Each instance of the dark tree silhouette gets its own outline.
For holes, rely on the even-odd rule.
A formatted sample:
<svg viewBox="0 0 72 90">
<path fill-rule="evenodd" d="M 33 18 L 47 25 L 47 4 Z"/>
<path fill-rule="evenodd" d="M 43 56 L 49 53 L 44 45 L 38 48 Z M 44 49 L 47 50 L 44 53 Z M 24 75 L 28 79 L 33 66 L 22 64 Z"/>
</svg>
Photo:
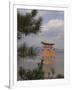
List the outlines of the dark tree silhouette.
<svg viewBox="0 0 72 90">
<path fill-rule="evenodd" d="M 37 54 L 33 47 L 27 47 L 25 43 L 21 46 L 21 47 L 17 49 L 17 55 L 21 57 L 28 57 L 26 56 L 32 57 L 37 55 Z"/>
<path fill-rule="evenodd" d="M 58 74 L 56 78 L 64 78 L 64 75 L 62 74 Z"/>
<path fill-rule="evenodd" d="M 28 70 L 30 69 L 26 70 L 21 67 L 20 68 L 18 74 L 20 78 L 20 80 L 31 80 L 44 79 L 44 73 L 42 69 L 42 64 L 39 63 L 38 66 L 39 67 L 33 70 Z"/>
<path fill-rule="evenodd" d="M 42 22 L 42 18 L 40 16 L 38 19 L 34 17 L 36 17 L 38 12 L 36 11 L 38 10 L 32 10 L 31 13 L 26 13 L 25 15 L 21 15 L 18 11 L 17 14 L 17 29 L 18 33 L 17 36 L 19 40 L 21 37 L 21 33 L 25 34 L 26 35 L 31 34 L 29 33 L 34 33 L 35 34 L 40 31 L 40 27 Z"/>
<path fill-rule="evenodd" d="M 31 13 L 27 13 L 24 15 L 23 15 L 18 12 L 17 13 L 17 38 L 20 39 L 21 39 L 22 34 L 28 35 L 32 33 L 35 34 L 40 31 L 40 27 L 42 22 L 42 18 L 41 17 L 37 18 L 36 17 L 38 12 L 36 11 L 38 10 L 32 10 Z M 22 47 L 18 48 L 18 56 L 24 57 L 28 56 L 32 56 L 36 55 L 35 50 L 34 52 L 33 47 L 28 48 L 28 46 L 27 48 L 25 44 L 24 47 Z"/>
</svg>

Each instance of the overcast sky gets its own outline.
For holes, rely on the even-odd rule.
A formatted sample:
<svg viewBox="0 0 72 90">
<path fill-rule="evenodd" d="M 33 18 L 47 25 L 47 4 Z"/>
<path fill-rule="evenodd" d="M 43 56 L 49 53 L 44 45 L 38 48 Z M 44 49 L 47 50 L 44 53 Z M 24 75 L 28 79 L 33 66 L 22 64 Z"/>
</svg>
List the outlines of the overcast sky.
<svg viewBox="0 0 72 90">
<path fill-rule="evenodd" d="M 62 11 L 48 10 L 43 10 L 45 11 L 41 10 L 38 10 L 38 14 L 37 14 L 36 18 L 41 17 L 42 17 L 42 19 L 41 32 L 37 34 L 31 34 L 25 37 L 23 34 L 22 37 L 19 41 L 18 39 L 18 47 L 22 45 L 24 42 L 28 44 L 30 46 L 40 47 L 41 45 L 41 41 L 50 42 L 55 43 L 55 47 L 60 49 L 64 49 L 64 12 Z M 18 9 L 18 12 L 23 15 L 24 15 L 28 12 L 31 12 L 31 10 Z"/>
</svg>

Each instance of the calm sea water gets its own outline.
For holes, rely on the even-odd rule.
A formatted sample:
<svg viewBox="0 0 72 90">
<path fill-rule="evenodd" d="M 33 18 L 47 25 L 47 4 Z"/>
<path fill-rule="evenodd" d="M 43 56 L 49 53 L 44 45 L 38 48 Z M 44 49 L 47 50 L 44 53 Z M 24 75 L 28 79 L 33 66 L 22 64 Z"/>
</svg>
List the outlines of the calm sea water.
<svg viewBox="0 0 72 90">
<path fill-rule="evenodd" d="M 37 68 L 38 65 L 36 64 L 42 61 L 41 60 L 40 56 L 36 56 L 33 58 L 28 57 L 26 58 L 22 58 L 18 57 L 17 63 L 17 67 L 19 70 L 19 67 L 23 67 L 25 69 L 32 69 L 30 70 Z M 57 53 L 55 57 L 55 59 L 53 59 L 54 63 L 52 66 L 53 67 L 54 67 L 56 73 L 64 74 L 64 53 L 60 53 L 62 52 L 58 53 Z"/>
</svg>

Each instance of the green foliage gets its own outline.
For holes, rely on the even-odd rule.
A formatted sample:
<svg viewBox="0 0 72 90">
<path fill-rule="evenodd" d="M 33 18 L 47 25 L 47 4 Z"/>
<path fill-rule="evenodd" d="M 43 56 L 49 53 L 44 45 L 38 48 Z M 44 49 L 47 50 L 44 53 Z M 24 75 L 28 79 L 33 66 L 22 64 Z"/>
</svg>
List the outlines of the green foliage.
<svg viewBox="0 0 72 90">
<path fill-rule="evenodd" d="M 37 69 L 29 70 L 30 69 L 26 70 L 21 67 L 20 68 L 18 72 L 18 77 L 20 77 L 19 81 L 20 80 L 33 80 L 44 79 L 45 78 L 44 75 L 43 68 L 43 64 L 39 63 L 38 64 L 38 68 Z M 56 74 L 58 75 L 54 77 L 55 71 L 53 67 L 51 71 L 52 72 L 48 72 L 48 77 L 45 79 L 58 79 L 56 78 L 60 79 L 65 77 L 64 76 L 63 74 Z M 52 73 L 53 71 L 53 75 Z"/>
<path fill-rule="evenodd" d="M 35 17 L 37 14 L 37 10 L 32 10 L 31 15 L 33 17 Z"/>
<path fill-rule="evenodd" d="M 23 57 L 27 57 L 28 56 L 32 57 L 37 55 L 34 49 L 32 48 L 34 47 L 27 47 L 25 43 L 22 47 L 18 48 L 18 52 L 17 50 L 18 54 L 18 56 Z"/>
<path fill-rule="evenodd" d="M 37 69 L 31 70 L 27 69 L 29 70 L 26 70 L 21 67 L 20 68 L 18 73 L 22 81 L 23 80 L 31 80 L 44 79 L 44 72 L 42 70 L 42 66 L 43 65 L 39 64 Z"/>
<path fill-rule="evenodd" d="M 38 32 L 39 30 L 40 32 L 40 27 L 42 22 L 42 18 L 40 17 L 37 19 L 35 19 L 35 18 L 37 14 L 37 10 L 32 10 L 31 13 L 26 13 L 26 15 L 22 15 L 18 13 L 20 12 L 17 13 L 17 31 L 21 33 L 25 33 L 23 34 L 27 35 L 31 33 L 35 33 L 34 34 Z M 18 36 L 19 38 L 17 39 L 20 39 L 19 33 Z"/>
</svg>

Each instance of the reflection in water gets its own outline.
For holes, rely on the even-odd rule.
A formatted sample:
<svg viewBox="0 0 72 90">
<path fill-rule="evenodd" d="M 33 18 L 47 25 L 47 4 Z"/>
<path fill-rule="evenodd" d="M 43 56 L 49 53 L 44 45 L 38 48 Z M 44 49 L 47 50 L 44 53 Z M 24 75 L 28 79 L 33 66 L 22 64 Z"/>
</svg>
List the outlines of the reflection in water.
<svg viewBox="0 0 72 90">
<path fill-rule="evenodd" d="M 53 63 L 52 65 L 46 64 L 43 65 L 43 70 L 45 73 L 45 77 L 47 77 L 47 75 L 51 72 L 50 69 L 53 68 L 55 69 L 55 75 L 60 74 L 64 74 L 64 54 L 62 53 L 57 53 L 54 59 L 52 59 Z M 36 56 L 32 58 L 28 57 L 24 58 L 18 57 L 18 59 L 17 66 L 19 71 L 19 67 L 21 67 L 27 70 L 28 69 L 32 70 L 37 68 L 38 67 L 38 63 L 41 63 L 41 57 L 40 56 Z"/>
<path fill-rule="evenodd" d="M 48 76 L 48 71 L 49 73 L 52 67 L 53 69 L 53 64 L 54 64 L 53 60 L 47 60 L 43 62 L 43 70 L 45 75 L 44 76 L 46 79 Z"/>
</svg>

